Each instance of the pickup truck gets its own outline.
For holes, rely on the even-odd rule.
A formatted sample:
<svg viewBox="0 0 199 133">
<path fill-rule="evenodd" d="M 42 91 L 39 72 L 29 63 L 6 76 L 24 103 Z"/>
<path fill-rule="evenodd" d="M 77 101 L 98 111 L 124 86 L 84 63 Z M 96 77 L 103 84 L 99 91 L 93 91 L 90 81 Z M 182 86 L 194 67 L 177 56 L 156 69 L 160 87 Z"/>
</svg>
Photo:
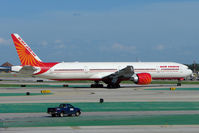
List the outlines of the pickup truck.
<svg viewBox="0 0 199 133">
<path fill-rule="evenodd" d="M 47 113 L 51 115 L 52 117 L 56 117 L 59 116 L 57 117 L 72 116 L 79 116 L 81 114 L 81 110 L 78 108 L 74 107 L 70 104 L 60 104 L 59 107 L 52 108 L 48 108 Z"/>
</svg>

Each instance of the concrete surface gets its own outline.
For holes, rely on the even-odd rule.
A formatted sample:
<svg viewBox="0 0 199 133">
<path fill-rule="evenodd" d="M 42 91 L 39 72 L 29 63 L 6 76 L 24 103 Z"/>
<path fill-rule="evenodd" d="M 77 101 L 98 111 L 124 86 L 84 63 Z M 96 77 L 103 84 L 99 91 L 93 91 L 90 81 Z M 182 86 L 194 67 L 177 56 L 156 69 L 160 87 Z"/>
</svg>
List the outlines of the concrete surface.
<svg viewBox="0 0 199 133">
<path fill-rule="evenodd" d="M 0 103 L 50 103 L 73 102 L 99 102 L 99 99 L 102 98 L 107 102 L 131 102 L 142 101 L 147 102 L 156 101 L 154 102 L 163 101 L 167 101 L 171 102 L 173 101 L 188 102 L 188 101 L 192 102 L 194 101 L 199 102 L 199 90 L 180 90 L 176 91 L 164 90 L 149 90 L 147 89 L 156 88 L 167 87 L 169 88 L 174 86 L 172 85 L 151 85 L 147 86 L 127 85 L 123 85 L 122 88 L 117 89 L 97 88 L 35 88 L 28 88 L 0 87 L 0 93 L 26 93 L 24 92 L 39 93 L 41 90 L 48 89 L 52 91 L 53 95 L 37 96 L 12 96 L 0 97 Z M 168 125 L 157 125 L 149 126 L 142 125 L 134 126 L 91 126 L 69 127 L 36 127 L 14 128 L 0 128 L 0 133 L 23 133 L 27 132 L 31 133 L 36 132 L 44 133 L 49 132 L 58 133 L 67 132 L 72 133 L 77 132 L 81 133 L 82 132 L 94 132 L 98 133 L 105 132 L 124 133 L 128 132 L 141 133 L 147 132 L 148 133 L 152 132 L 155 133 L 166 133 L 170 132 L 175 133 L 198 133 L 199 129 L 199 125 L 174 125 L 176 126 Z M 142 115 L 146 113 L 151 115 L 156 114 L 162 115 L 167 114 L 175 114 L 179 115 L 188 114 L 198 114 L 198 111 L 169 111 L 159 112 L 161 111 L 153 112 L 155 111 L 142 112 L 124 112 L 121 114 L 130 115 L 128 114 L 138 115 Z M 8 114 L 0 114 L 0 118 L 3 119 L 34 117 L 43 117 L 47 115 L 42 113 L 37 114 L 37 113 L 18 114 L 17 116 L 14 114 Z M 195 88 L 199 87 L 198 85 L 183 85 L 182 87 L 189 88 Z M 110 112 L 106 115 L 118 115 L 117 112 Z M 14 84 L 15 82 L 10 81 L 6 81 L 5 84 Z M 90 115 L 96 115 L 95 111 L 92 113 Z M 99 115 L 104 116 L 104 112 L 103 114 L 97 113 Z M 19 84 L 27 83 L 25 82 L 20 82 Z M 84 116 L 88 115 L 85 112 Z M 42 83 L 35 83 L 38 84 L 44 84 Z M 63 82 L 58 84 L 64 84 Z"/>
</svg>

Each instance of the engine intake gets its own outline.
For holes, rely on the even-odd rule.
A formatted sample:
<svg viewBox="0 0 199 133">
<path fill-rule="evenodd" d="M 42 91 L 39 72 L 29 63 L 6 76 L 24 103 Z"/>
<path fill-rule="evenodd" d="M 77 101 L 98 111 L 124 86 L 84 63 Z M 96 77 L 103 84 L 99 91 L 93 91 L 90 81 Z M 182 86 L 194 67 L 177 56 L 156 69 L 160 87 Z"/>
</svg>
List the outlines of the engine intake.
<svg viewBox="0 0 199 133">
<path fill-rule="evenodd" d="M 130 79 L 135 83 L 141 85 L 146 85 L 151 83 L 152 79 L 151 75 L 148 73 L 139 73 L 135 75 Z"/>
</svg>

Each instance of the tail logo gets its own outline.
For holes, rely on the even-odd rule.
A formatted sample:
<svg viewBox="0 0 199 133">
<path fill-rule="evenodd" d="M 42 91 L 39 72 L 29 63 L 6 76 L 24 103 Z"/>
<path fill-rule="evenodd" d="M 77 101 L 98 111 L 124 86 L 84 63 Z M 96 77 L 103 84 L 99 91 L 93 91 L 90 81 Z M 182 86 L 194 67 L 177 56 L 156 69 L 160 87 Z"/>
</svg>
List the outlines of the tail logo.
<svg viewBox="0 0 199 133">
<path fill-rule="evenodd" d="M 26 65 L 39 67 L 42 69 L 39 72 L 34 74 L 35 75 L 41 74 L 46 72 L 47 71 L 55 65 L 58 63 L 54 62 L 56 63 L 48 63 L 42 62 L 39 58 L 31 49 L 22 39 L 18 34 L 11 34 L 11 35 L 13 39 L 13 41 L 17 51 L 17 53 L 21 62 L 22 66 L 26 66 Z"/>
<path fill-rule="evenodd" d="M 18 55 L 22 65 L 40 66 L 43 64 L 39 58 L 31 49 L 21 38 L 18 34 L 12 34 L 13 41 L 15 45 Z"/>
</svg>

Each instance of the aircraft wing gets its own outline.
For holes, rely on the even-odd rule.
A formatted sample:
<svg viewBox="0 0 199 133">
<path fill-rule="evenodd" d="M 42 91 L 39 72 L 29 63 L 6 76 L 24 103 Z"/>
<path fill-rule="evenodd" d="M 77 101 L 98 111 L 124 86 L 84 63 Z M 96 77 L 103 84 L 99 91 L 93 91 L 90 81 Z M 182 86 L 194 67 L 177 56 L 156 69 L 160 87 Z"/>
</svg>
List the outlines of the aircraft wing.
<svg viewBox="0 0 199 133">
<path fill-rule="evenodd" d="M 32 66 L 23 66 L 19 71 L 20 74 L 31 74 L 32 75 L 37 69 Z"/>
<path fill-rule="evenodd" d="M 128 66 L 124 68 L 113 73 L 102 78 L 102 80 L 111 81 L 112 83 L 116 83 L 118 80 L 131 78 L 134 73 L 134 69 L 133 66 Z"/>
</svg>

